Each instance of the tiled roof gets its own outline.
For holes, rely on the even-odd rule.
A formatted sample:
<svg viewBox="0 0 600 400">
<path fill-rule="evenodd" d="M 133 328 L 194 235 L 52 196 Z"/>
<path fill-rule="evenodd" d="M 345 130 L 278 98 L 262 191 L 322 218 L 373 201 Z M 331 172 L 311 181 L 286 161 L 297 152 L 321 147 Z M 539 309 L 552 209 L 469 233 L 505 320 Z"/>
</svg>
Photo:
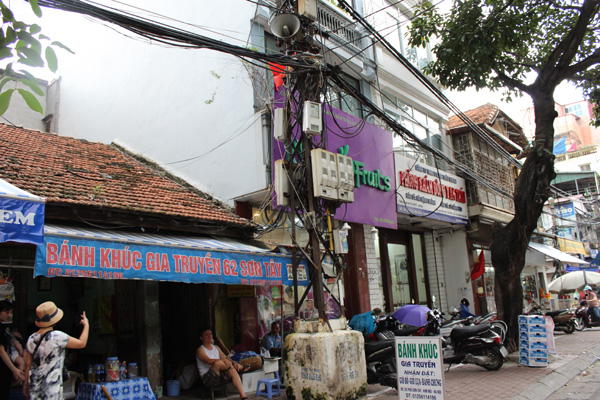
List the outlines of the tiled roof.
<svg viewBox="0 0 600 400">
<path fill-rule="evenodd" d="M 497 114 L 499 110 L 497 106 L 490 103 L 486 104 L 471 110 L 464 112 L 474 123 L 478 125 L 486 123 L 492 125 Z M 448 126 L 447 124 L 449 130 L 462 126 L 466 125 L 458 116 L 452 115 L 449 119 Z"/>
<path fill-rule="evenodd" d="M 141 162 L 114 146 L 21 128 L 0 123 L 0 178 L 36 195 L 46 198 L 49 204 L 56 203 L 89 206 L 166 216 L 190 218 L 196 221 L 219 223 L 230 226 L 249 227 L 252 223 L 234 214 L 224 205 L 207 196 L 167 177 L 165 172 L 156 170 Z"/>
</svg>

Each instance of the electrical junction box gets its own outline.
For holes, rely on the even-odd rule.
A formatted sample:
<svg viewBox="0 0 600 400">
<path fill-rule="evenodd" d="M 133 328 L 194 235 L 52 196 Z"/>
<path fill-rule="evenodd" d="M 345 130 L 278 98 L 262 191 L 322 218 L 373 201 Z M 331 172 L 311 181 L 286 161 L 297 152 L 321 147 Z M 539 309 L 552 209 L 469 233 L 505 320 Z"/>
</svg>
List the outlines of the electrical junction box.
<svg viewBox="0 0 600 400">
<path fill-rule="evenodd" d="M 336 154 L 322 149 L 313 149 L 311 152 L 313 187 L 314 196 L 317 197 L 332 200 L 337 200 L 338 196 L 337 189 L 339 182 L 337 168 L 337 159 Z"/>
<path fill-rule="evenodd" d="M 281 206 L 285 206 L 289 205 L 289 196 L 292 195 L 290 182 L 288 178 L 288 171 L 286 170 L 286 166 L 282 160 L 276 160 L 274 164 L 275 169 L 274 172 L 274 179 L 275 177 L 274 187 L 276 198 L 277 205 Z"/>
<path fill-rule="evenodd" d="M 354 202 L 354 189 L 355 185 L 354 180 L 354 173 L 353 162 L 352 158 L 340 154 L 336 154 L 337 167 L 339 180 L 338 191 L 338 199 L 344 202 Z"/>
<path fill-rule="evenodd" d="M 284 142 L 287 129 L 287 113 L 285 108 L 278 108 L 274 110 L 273 129 L 274 139 Z"/>
<path fill-rule="evenodd" d="M 306 134 L 313 135 L 320 135 L 322 132 L 322 115 L 321 104 L 316 102 L 309 101 L 305 101 L 303 109 L 303 122 L 302 126 L 303 130 Z"/>
<path fill-rule="evenodd" d="M 337 254 L 348 254 L 348 230 L 337 229 L 333 231 L 334 252 Z"/>
<path fill-rule="evenodd" d="M 316 21 L 318 16 L 317 11 L 317 0 L 298 0 L 298 10 L 299 14 L 313 21 Z"/>
</svg>

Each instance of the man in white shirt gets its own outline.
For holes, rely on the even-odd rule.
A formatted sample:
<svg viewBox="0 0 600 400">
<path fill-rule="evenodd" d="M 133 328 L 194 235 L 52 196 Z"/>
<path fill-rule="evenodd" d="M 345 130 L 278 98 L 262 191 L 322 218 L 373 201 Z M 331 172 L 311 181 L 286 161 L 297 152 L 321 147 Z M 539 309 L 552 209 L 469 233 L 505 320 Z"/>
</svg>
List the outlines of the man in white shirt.
<svg viewBox="0 0 600 400">
<path fill-rule="evenodd" d="M 231 381 L 238 392 L 240 396 L 240 400 L 249 400 L 244 392 L 239 372 L 246 372 L 251 366 L 243 366 L 227 357 L 214 342 L 212 331 L 209 329 L 202 329 L 200 338 L 203 344 L 196 350 L 196 359 L 200 377 L 204 385 L 208 387 L 222 385 Z"/>
</svg>

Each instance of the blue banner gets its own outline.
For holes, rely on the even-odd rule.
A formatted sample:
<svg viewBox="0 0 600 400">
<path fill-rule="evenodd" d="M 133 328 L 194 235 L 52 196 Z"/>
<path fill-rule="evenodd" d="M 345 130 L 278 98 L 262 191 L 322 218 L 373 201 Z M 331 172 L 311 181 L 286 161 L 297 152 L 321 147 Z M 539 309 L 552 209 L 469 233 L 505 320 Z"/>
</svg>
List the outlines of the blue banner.
<svg viewBox="0 0 600 400">
<path fill-rule="evenodd" d="M 105 279 L 136 279 L 193 283 L 215 283 L 270 286 L 293 285 L 291 256 L 269 253 L 203 250 L 190 248 L 105 241 L 71 237 L 57 237 L 45 235 L 43 245 L 37 247 L 34 276 L 59 277 L 79 277 Z M 308 285 L 307 265 L 304 259 L 298 268 L 298 284 L 304 286 Z"/>
<path fill-rule="evenodd" d="M 10 198 L 0 197 L 0 243 L 9 241 L 34 244 L 41 244 L 43 240 L 43 236 L 45 203 L 41 202 Z"/>
</svg>

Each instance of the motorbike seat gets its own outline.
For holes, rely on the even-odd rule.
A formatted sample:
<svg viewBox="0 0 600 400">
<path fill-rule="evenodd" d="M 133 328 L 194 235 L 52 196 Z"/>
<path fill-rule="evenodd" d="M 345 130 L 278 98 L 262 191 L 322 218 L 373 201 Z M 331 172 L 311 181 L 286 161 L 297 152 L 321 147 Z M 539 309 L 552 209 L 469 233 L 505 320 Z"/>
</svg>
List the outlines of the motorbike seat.
<svg viewBox="0 0 600 400">
<path fill-rule="evenodd" d="M 395 337 L 396 336 L 409 336 L 417 332 L 421 329 L 421 327 L 411 326 L 407 326 L 394 330 Z"/>
<path fill-rule="evenodd" d="M 453 342 L 457 342 L 467 337 L 477 335 L 490 329 L 490 324 L 480 324 L 476 325 L 461 327 L 457 327 L 453 329 L 450 333 L 450 337 Z"/>
<path fill-rule="evenodd" d="M 376 352 L 387 347 L 392 346 L 392 348 L 395 343 L 395 339 L 388 339 L 388 340 L 369 342 L 365 342 L 364 347 L 365 345 L 365 351 L 369 354 Z"/>
<path fill-rule="evenodd" d="M 554 317 L 563 313 L 565 313 L 569 311 L 570 310 L 564 309 L 561 310 L 551 311 L 545 313 L 546 316 Z"/>
</svg>

